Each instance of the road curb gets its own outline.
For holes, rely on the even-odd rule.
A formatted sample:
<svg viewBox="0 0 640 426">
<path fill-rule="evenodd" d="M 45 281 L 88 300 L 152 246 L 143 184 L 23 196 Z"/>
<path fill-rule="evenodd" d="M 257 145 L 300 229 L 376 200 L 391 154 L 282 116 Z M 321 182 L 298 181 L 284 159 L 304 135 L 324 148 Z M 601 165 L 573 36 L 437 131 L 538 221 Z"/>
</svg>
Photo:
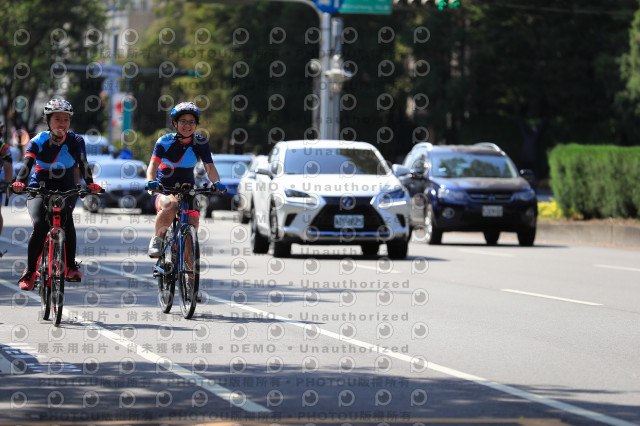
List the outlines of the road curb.
<svg viewBox="0 0 640 426">
<path fill-rule="evenodd" d="M 543 222 L 539 221 L 537 225 L 536 240 L 564 241 L 578 242 L 630 247 L 640 247 L 640 226 L 636 225 L 613 224 L 601 223 L 577 223 Z"/>
</svg>

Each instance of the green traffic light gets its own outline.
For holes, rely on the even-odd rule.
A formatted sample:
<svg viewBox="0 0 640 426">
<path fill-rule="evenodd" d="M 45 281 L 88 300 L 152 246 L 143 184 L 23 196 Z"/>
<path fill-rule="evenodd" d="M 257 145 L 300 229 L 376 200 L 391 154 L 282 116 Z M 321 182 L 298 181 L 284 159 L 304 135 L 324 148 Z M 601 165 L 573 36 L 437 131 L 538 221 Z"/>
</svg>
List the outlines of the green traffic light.
<svg viewBox="0 0 640 426">
<path fill-rule="evenodd" d="M 460 7 L 461 3 L 459 0 L 452 1 L 449 5 L 450 8 L 455 8 Z"/>
<path fill-rule="evenodd" d="M 438 10 L 445 10 L 443 9 L 447 7 L 447 1 L 445 0 L 437 0 L 436 3 Z"/>
</svg>

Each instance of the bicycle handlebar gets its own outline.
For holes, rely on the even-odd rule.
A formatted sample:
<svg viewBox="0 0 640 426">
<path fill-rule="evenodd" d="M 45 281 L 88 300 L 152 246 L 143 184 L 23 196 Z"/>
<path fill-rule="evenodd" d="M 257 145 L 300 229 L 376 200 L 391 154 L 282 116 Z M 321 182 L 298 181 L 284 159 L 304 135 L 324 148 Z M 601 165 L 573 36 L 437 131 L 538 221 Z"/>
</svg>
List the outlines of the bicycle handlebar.
<svg viewBox="0 0 640 426">
<path fill-rule="evenodd" d="M 87 195 L 92 194 L 91 191 L 79 185 L 77 185 L 75 189 L 66 190 L 66 191 L 55 190 L 51 190 L 47 189 L 43 186 L 39 187 L 25 187 L 22 192 L 25 192 L 34 195 L 41 195 L 45 196 L 56 195 L 61 196 L 65 198 L 76 195 L 83 199 Z M 103 187 L 99 193 L 104 193 L 105 191 Z"/>
<path fill-rule="evenodd" d="M 221 192 L 216 190 L 212 187 L 208 187 L 208 185 L 204 183 L 203 187 L 197 188 L 190 185 L 182 187 L 175 187 L 173 188 L 160 185 L 158 189 L 153 191 L 164 195 L 190 195 L 192 196 L 198 194 L 214 192 Z"/>
</svg>

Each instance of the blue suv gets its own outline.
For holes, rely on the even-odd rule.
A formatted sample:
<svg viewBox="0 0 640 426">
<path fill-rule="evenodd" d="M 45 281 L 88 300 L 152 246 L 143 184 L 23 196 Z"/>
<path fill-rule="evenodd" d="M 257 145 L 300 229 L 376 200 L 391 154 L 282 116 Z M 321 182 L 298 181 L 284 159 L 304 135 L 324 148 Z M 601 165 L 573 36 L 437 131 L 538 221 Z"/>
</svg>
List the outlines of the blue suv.
<svg viewBox="0 0 640 426">
<path fill-rule="evenodd" d="M 483 232 L 487 245 L 496 245 L 501 232 L 516 232 L 520 246 L 532 246 L 535 240 L 537 216 L 537 198 L 531 184 L 534 177 L 530 170 L 518 171 L 512 160 L 496 144 L 484 142 L 472 145 L 439 146 L 424 142 L 415 145 L 405 158 L 403 165 L 394 165 L 395 172 L 411 194 L 411 207 L 410 221 L 412 230 L 423 231 L 427 244 L 440 244 L 444 232 L 454 231 Z"/>
<path fill-rule="evenodd" d="M 217 193 L 211 194 L 206 203 L 206 207 L 205 216 L 211 216 L 214 210 L 237 210 L 238 205 L 237 196 L 238 185 L 241 178 L 248 173 L 249 166 L 254 156 L 250 154 L 212 154 L 213 162 L 220 176 L 220 182 L 226 186 L 227 192 L 221 194 Z M 200 186 L 204 183 L 211 184 L 205 172 L 204 167 L 201 162 L 196 165 L 194 170 L 196 186 Z"/>
</svg>

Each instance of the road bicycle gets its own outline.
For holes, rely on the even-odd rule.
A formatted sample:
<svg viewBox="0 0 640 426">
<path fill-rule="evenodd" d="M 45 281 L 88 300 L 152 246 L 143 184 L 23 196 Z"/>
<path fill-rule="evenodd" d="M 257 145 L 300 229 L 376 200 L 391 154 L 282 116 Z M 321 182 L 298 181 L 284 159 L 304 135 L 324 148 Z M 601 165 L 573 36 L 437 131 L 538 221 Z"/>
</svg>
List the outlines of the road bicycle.
<svg viewBox="0 0 640 426">
<path fill-rule="evenodd" d="M 162 251 L 153 269 L 153 276 L 158 278 L 159 298 L 160 307 L 163 313 L 169 313 L 173 305 L 176 280 L 178 284 L 180 297 L 180 307 L 184 318 L 189 319 L 194 315 L 198 297 L 200 266 L 200 255 L 199 244 L 195 225 L 189 223 L 189 213 L 194 210 L 189 208 L 196 196 L 214 191 L 214 188 L 204 184 L 202 188 L 196 188 L 189 185 L 174 188 L 160 187 L 157 192 L 164 195 L 175 195 L 178 200 L 179 210 L 165 234 Z"/>
<path fill-rule="evenodd" d="M 66 199 L 73 196 L 78 196 L 82 198 L 91 193 L 91 191 L 78 185 L 75 189 L 64 191 L 46 189 L 43 181 L 39 187 L 25 187 L 24 192 L 34 196 L 41 196 L 46 210 L 46 219 L 50 226 L 36 270 L 35 286 L 41 298 L 41 316 L 44 321 L 51 318 L 54 326 L 59 326 L 61 320 L 64 300 L 64 284 L 66 277 L 66 254 L 65 233 L 62 228 L 61 213 Z M 74 220 L 69 216 L 66 220 Z"/>
</svg>

